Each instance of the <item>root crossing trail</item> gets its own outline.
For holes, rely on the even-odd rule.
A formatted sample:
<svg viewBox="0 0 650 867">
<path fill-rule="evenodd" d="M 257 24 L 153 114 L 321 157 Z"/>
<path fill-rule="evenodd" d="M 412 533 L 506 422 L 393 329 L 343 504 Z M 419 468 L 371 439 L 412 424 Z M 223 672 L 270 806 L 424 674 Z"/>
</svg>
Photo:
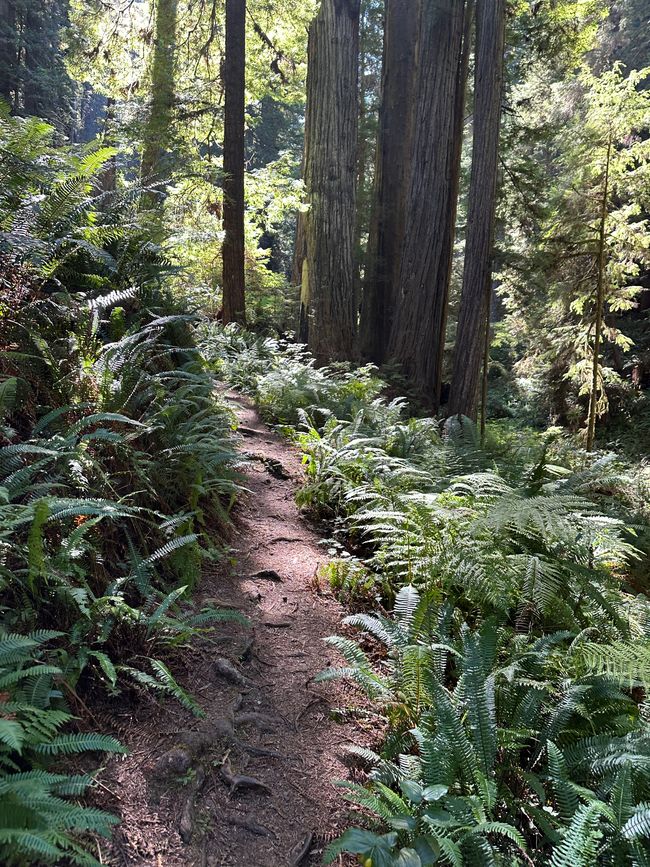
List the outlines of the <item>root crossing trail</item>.
<svg viewBox="0 0 650 867">
<path fill-rule="evenodd" d="M 328 558 L 316 532 L 302 517 L 293 499 L 302 474 L 298 453 L 262 423 L 250 400 L 226 391 L 239 416 L 247 492 L 236 508 L 232 563 L 207 575 L 197 593 L 196 606 L 209 604 L 238 609 L 250 619 L 251 628 L 231 623 L 217 626 L 216 639 L 189 650 L 183 685 L 197 697 L 207 716 L 197 721 L 176 707 L 152 708 L 148 719 L 124 713 L 123 737 L 131 747 L 131 755 L 110 765 L 104 787 L 113 793 L 123 820 L 108 853 L 103 853 L 105 863 L 162 867 L 245 867 L 293 867 L 321 863 L 323 845 L 342 830 L 349 809 L 334 782 L 349 777 L 344 746 L 362 739 L 358 726 L 332 721 L 332 708 L 354 700 L 343 684 L 314 684 L 314 675 L 337 660 L 322 639 L 338 630 L 343 612 L 325 586 L 319 588 L 318 567 Z"/>
</svg>

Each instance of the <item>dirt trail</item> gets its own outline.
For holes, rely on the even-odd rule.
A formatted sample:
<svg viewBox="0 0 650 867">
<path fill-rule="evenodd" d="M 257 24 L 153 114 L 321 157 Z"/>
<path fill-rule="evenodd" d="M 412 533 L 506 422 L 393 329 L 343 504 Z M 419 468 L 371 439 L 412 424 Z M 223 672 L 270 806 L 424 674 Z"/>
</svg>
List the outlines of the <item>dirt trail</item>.
<svg viewBox="0 0 650 867">
<path fill-rule="evenodd" d="M 349 808 L 333 783 L 351 775 L 345 763 L 345 744 L 364 740 L 357 724 L 333 722 L 331 711 L 354 700 L 344 685 L 314 684 L 313 677 L 335 659 L 321 639 L 337 631 L 344 612 L 325 587 L 318 588 L 317 570 L 327 557 L 316 531 L 301 516 L 293 498 L 302 473 L 298 453 L 263 424 L 248 399 L 227 391 L 237 412 L 244 435 L 240 450 L 248 461 L 245 471 L 246 494 L 236 508 L 233 562 L 207 575 L 197 593 L 197 607 L 207 602 L 238 609 L 251 620 L 251 629 L 232 624 L 217 627 L 214 640 L 192 648 L 185 660 L 186 676 L 178 679 L 199 699 L 207 718 L 196 720 L 171 703 L 142 712 L 124 711 L 122 732 L 132 754 L 111 764 L 102 778 L 104 805 L 107 790 L 124 820 L 108 851 L 101 852 L 104 864 L 164 867 L 216 867 L 220 865 L 255 867 L 291 867 L 320 863 L 324 843 L 341 831 Z"/>
</svg>

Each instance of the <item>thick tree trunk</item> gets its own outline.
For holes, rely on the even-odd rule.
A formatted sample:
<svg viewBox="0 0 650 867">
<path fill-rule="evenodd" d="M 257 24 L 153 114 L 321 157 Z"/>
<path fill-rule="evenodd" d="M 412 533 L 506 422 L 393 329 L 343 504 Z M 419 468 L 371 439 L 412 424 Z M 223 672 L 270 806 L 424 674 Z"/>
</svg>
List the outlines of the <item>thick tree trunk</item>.
<svg viewBox="0 0 650 867">
<path fill-rule="evenodd" d="M 456 239 L 456 224 L 460 190 L 460 179 L 464 132 L 469 64 L 472 47 L 472 38 L 475 16 L 475 0 L 465 0 L 463 42 L 459 63 L 454 111 L 456 127 L 452 168 L 452 175 L 454 186 L 451 196 L 453 215 L 446 228 L 447 236 L 444 241 L 445 249 L 449 250 L 448 268 L 443 317 L 440 330 L 441 335 L 436 362 L 436 369 L 440 372 L 435 397 L 435 409 L 439 409 L 446 340 L 448 312 L 448 299 L 453 269 L 453 256 Z"/>
<path fill-rule="evenodd" d="M 306 216 L 306 242 L 307 254 L 302 270 L 302 299 L 308 314 L 308 344 L 318 361 L 350 358 L 354 354 L 356 326 L 354 256 L 357 145 L 359 0 L 322 0 L 320 10 L 310 26 L 307 95 L 305 182 L 310 209 Z"/>
<path fill-rule="evenodd" d="M 420 17 L 417 80 L 415 84 L 415 117 L 411 168 L 404 227 L 404 240 L 396 289 L 396 311 L 392 329 L 388 355 L 396 360 L 419 397 L 435 410 L 439 402 L 441 382 L 441 365 L 452 258 L 458 187 L 459 160 L 458 138 L 461 127 L 458 117 L 460 71 L 463 67 L 464 3 L 459 0 L 439 0 L 435 3 L 423 2 Z"/>
<path fill-rule="evenodd" d="M 223 246 L 223 319 L 225 323 L 234 322 L 245 324 L 245 270 L 244 247 L 244 173 L 245 151 L 245 24 L 246 0 L 226 0 L 226 25 L 225 90 L 223 216 L 225 235 Z"/>
<path fill-rule="evenodd" d="M 449 413 L 461 413 L 476 420 L 481 367 L 485 357 L 486 323 L 489 314 L 492 279 L 492 265 L 498 167 L 498 159 L 502 90 L 506 0 L 477 0 L 474 129 L 464 269 L 449 406 Z"/>
<path fill-rule="evenodd" d="M 374 183 L 373 208 L 369 234 L 360 329 L 361 352 L 364 358 L 379 363 L 384 362 L 393 318 L 394 295 L 403 237 L 406 183 L 409 177 L 411 136 L 413 115 L 413 76 L 415 61 L 418 16 L 414 13 L 413 0 L 386 0 L 380 112 Z"/>
<path fill-rule="evenodd" d="M 151 97 L 149 115 L 145 126 L 141 167 L 142 182 L 145 186 L 168 179 L 170 169 L 168 151 L 170 144 L 175 98 L 175 82 L 174 78 L 177 13 L 178 0 L 156 0 L 155 37 L 151 79 Z M 145 208 L 155 207 L 160 201 L 160 196 L 149 192 L 142 197 L 142 203 Z"/>
</svg>

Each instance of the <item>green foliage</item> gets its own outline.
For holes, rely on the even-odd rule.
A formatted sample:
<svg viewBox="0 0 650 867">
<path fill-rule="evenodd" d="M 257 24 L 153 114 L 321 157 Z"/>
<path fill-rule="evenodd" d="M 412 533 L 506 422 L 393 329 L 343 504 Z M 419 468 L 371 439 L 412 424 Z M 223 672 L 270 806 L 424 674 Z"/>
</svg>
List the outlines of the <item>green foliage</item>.
<svg viewBox="0 0 650 867">
<path fill-rule="evenodd" d="M 308 478 L 298 498 L 334 523 L 336 557 L 326 571 L 333 588 L 362 611 L 345 618 L 346 635 L 328 639 L 342 661 L 322 673 L 319 679 L 352 678 L 384 718 L 388 736 L 379 754 L 359 747 L 352 752 L 369 768 L 368 785 L 344 784 L 348 798 L 371 817 L 369 829 L 350 829 L 328 849 L 329 862 L 345 851 L 375 865 L 486 864 L 614 864 L 645 863 L 650 753 L 647 707 L 638 698 L 648 679 L 647 627 L 650 607 L 646 599 L 623 591 L 624 579 L 640 553 L 633 545 L 637 529 L 623 507 L 633 484 L 622 463 L 611 455 L 597 458 L 566 449 L 562 439 L 544 442 L 488 429 L 485 449 L 469 419 L 406 419 L 402 400 L 387 402 L 366 384 L 365 374 L 315 370 L 309 359 L 268 341 L 256 341 L 242 333 L 204 334 L 206 352 L 227 376 L 245 387 L 302 447 Z M 377 596 L 394 611 L 372 615 L 364 610 Z M 354 546 L 356 557 L 340 553 L 346 544 Z M 364 634 L 359 642 L 349 636 L 355 628 Z M 357 400 L 339 399 L 351 389 Z"/>
<path fill-rule="evenodd" d="M 112 737 L 88 733 L 62 733 L 61 729 L 73 719 L 64 706 L 60 691 L 54 683 L 64 675 L 61 669 L 48 663 L 46 645 L 63 637 L 60 632 L 42 630 L 27 634 L 0 632 L 0 856 L 4 864 L 46 863 L 54 864 L 65 858 L 68 863 L 86 865 L 99 863 L 86 852 L 79 835 L 90 832 L 109 836 L 117 819 L 101 810 L 81 805 L 76 801 L 93 783 L 93 776 L 53 772 L 47 768 L 55 757 L 88 752 L 124 752 L 124 748 Z"/>
<path fill-rule="evenodd" d="M 267 420 L 282 424 L 295 424 L 304 412 L 315 412 L 320 423 L 326 418 L 346 417 L 376 397 L 382 386 L 372 365 L 353 369 L 344 364 L 318 368 L 302 346 L 269 338 L 262 338 L 233 326 L 224 329 L 212 324 L 203 324 L 199 334 L 201 350 L 206 359 L 213 363 L 217 372 L 234 385 L 254 394 L 261 411 Z"/>
<path fill-rule="evenodd" d="M 244 619 L 236 612 L 207 610 L 196 614 L 185 602 L 186 591 L 197 583 L 204 556 L 215 557 L 238 488 L 229 411 L 215 398 L 215 380 L 192 342 L 192 321 L 161 283 L 171 268 L 137 220 L 133 191 L 98 193 L 98 180 L 115 151 L 97 147 L 55 149 L 50 144 L 51 130 L 39 121 L 0 118 L 0 147 L 11 156 L 0 196 L 0 244 L 8 277 L 0 284 L 3 352 L 0 362 L 2 426 L 0 440 L 0 859 L 4 863 L 93 863 L 79 835 L 87 832 L 109 834 L 114 818 L 63 797 L 80 798 L 93 779 L 50 772 L 51 763 L 84 751 L 120 751 L 113 737 L 75 732 L 63 699 L 72 696 L 77 707 L 92 694 L 127 696 L 144 689 L 175 700 L 198 717 L 203 711 L 172 674 L 176 647 L 210 630 L 223 619 Z"/>
<path fill-rule="evenodd" d="M 585 55 L 583 45 L 569 75 L 566 68 L 556 69 L 553 55 L 532 61 L 526 74 L 513 77 L 511 98 L 515 109 L 506 119 L 504 157 L 506 176 L 501 214 L 504 226 L 498 291 L 503 300 L 506 316 L 499 324 L 495 357 L 505 374 L 507 412 L 523 413 L 536 424 L 557 423 L 577 428 L 584 418 L 593 383 L 598 266 L 602 247 L 604 270 L 604 319 L 595 397 L 598 416 L 617 415 L 632 407 L 645 380 L 646 331 L 643 307 L 650 235 L 647 220 L 649 151 L 645 133 L 650 115 L 647 69 L 626 69 L 608 55 L 606 27 L 597 48 L 606 56 Z M 544 16 L 533 26 L 532 39 L 545 36 Z M 641 53 L 636 63 L 644 67 L 648 61 Z M 616 9 L 609 26 L 622 14 Z"/>
<path fill-rule="evenodd" d="M 634 702 L 606 675 L 566 676 L 566 656 L 573 635 L 562 632 L 539 639 L 517 635 L 487 619 L 479 629 L 470 628 L 448 604 L 441 609 L 406 586 L 397 597 L 394 618 L 355 616 L 346 620 L 383 644 L 386 654 L 382 675 L 377 679 L 367 658 L 352 641 L 334 640 L 351 667 L 324 675 L 351 676 L 384 708 L 394 730 L 381 755 L 356 751 L 372 767 L 368 787 L 346 784 L 348 799 L 370 811 L 396 832 L 389 837 L 362 831 L 364 848 L 355 832 L 348 832 L 329 850 L 332 858 L 338 851 L 359 852 L 370 858 L 373 847 L 385 850 L 382 863 L 398 865 L 405 849 L 417 851 L 420 863 L 465 864 L 482 857 L 485 863 L 593 864 L 630 863 L 642 852 L 646 790 L 649 783 L 650 733 Z"/>
</svg>

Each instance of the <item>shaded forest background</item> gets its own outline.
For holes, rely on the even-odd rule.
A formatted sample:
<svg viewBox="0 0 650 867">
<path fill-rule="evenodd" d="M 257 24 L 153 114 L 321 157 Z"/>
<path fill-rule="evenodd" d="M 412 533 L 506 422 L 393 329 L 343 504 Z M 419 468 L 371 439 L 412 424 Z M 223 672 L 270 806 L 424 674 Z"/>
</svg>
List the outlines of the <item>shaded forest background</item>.
<svg viewBox="0 0 650 867">
<path fill-rule="evenodd" d="M 485 305 L 491 309 L 488 414 L 543 426 L 553 422 L 576 430 L 604 417 L 622 437 L 633 410 L 637 432 L 645 428 L 648 375 L 647 325 L 645 87 L 642 73 L 630 96 L 629 71 L 643 69 L 648 59 L 647 15 L 642 2 L 601 3 L 571 2 L 448 5 L 452 18 L 438 10 L 418 25 L 404 3 L 324 4 L 317 19 L 314 4 L 293 2 L 279 13 L 270 3 L 249 4 L 241 28 L 242 52 L 247 45 L 245 81 L 245 265 L 249 324 L 272 331 L 296 331 L 320 359 L 372 360 L 422 407 L 477 416 L 485 358 Z M 177 280 L 217 311 L 223 279 L 222 246 L 227 230 L 233 162 L 223 174 L 224 106 L 227 101 L 226 10 L 216 2 L 34 3 L 6 0 L 2 7 L 0 90 L 13 114 L 39 116 L 53 124 L 56 143 L 101 141 L 119 150 L 104 177 L 106 188 L 140 180 L 151 191 L 142 198 L 178 272 Z M 603 244 L 598 239 L 608 135 L 618 164 L 612 167 Z M 331 38 L 337 15 L 350 29 L 337 56 L 321 58 L 317 41 Z M 444 50 L 456 72 L 447 82 L 439 78 Z M 603 303 L 598 302 L 598 261 L 604 254 Z M 306 30 L 310 30 L 311 86 L 308 73 Z M 310 225 L 321 234 L 308 242 Z"/>
</svg>

